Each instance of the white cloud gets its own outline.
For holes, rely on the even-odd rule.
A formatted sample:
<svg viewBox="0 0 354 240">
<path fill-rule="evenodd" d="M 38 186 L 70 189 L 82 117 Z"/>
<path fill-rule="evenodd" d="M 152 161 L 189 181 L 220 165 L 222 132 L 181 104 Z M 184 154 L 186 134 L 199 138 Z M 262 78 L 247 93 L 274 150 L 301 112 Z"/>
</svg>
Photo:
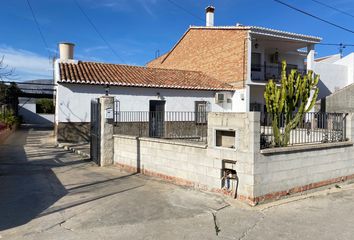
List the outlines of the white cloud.
<svg viewBox="0 0 354 240">
<path fill-rule="evenodd" d="M 103 7 L 108 8 L 115 11 L 124 12 L 129 12 L 136 11 L 136 5 L 137 5 L 144 9 L 145 12 L 152 16 L 155 16 L 154 12 L 154 8 L 157 3 L 158 0 L 122 0 L 116 1 L 118 0 L 103 0 L 99 1 L 94 1 L 94 7 Z M 92 0 L 85 0 L 88 1 L 92 2 Z"/>
<path fill-rule="evenodd" d="M 95 51 L 104 50 L 108 49 L 108 46 L 95 46 L 93 47 L 85 48 L 83 51 L 86 53 L 90 53 Z"/>
<path fill-rule="evenodd" d="M 4 45 L 0 45 L 0 56 L 4 56 L 4 65 L 8 65 L 9 68 L 14 68 L 15 74 L 16 79 L 21 80 L 25 80 L 37 78 L 51 78 L 53 73 L 52 72 L 52 61 L 48 57 L 42 56 L 33 52 L 21 49 L 16 49 L 9 46 Z"/>
</svg>

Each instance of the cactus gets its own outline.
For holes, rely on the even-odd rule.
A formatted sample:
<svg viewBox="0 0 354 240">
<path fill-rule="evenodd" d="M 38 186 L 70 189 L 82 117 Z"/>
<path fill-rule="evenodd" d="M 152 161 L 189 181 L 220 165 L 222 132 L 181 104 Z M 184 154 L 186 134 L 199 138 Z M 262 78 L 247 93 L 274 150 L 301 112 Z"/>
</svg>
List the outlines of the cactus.
<svg viewBox="0 0 354 240">
<path fill-rule="evenodd" d="M 313 74 L 313 71 L 309 70 L 307 74 L 303 75 L 297 72 L 294 68 L 287 77 L 286 70 L 286 62 L 282 61 L 281 85 L 277 86 L 273 80 L 269 81 L 265 88 L 264 96 L 266 104 L 266 109 L 272 120 L 272 127 L 274 136 L 273 145 L 278 146 L 288 146 L 290 139 L 290 133 L 292 129 L 296 128 L 301 120 L 302 120 L 305 113 L 311 110 L 315 103 L 317 98 L 319 89 L 317 87 L 319 79 L 319 75 Z M 279 121 L 283 115 L 285 120 L 283 131 L 279 128 Z M 312 98 L 310 102 L 309 101 L 312 89 L 314 90 Z"/>
</svg>

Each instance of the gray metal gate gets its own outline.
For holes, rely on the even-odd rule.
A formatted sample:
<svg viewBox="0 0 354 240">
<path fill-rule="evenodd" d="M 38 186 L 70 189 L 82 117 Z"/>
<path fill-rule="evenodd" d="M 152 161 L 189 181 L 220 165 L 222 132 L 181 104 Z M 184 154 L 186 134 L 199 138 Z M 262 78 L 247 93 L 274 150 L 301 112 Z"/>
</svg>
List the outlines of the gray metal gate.
<svg viewBox="0 0 354 240">
<path fill-rule="evenodd" d="M 100 104 L 99 99 L 92 99 L 91 102 L 91 110 L 90 139 L 90 152 L 91 160 L 95 162 L 96 164 L 100 165 L 100 137 L 101 133 L 100 122 L 100 114 L 101 116 L 100 108 Z"/>
</svg>

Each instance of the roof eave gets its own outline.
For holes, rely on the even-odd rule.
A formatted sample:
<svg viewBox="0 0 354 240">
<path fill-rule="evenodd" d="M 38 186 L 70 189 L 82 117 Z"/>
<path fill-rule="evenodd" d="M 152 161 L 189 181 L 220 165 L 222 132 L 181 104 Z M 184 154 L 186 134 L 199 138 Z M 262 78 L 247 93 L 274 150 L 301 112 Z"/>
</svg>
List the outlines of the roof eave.
<svg viewBox="0 0 354 240">
<path fill-rule="evenodd" d="M 213 87 L 208 88 L 196 86 L 183 86 L 167 85 L 147 84 L 131 84 L 112 82 L 103 83 L 93 82 L 87 82 L 71 80 L 61 80 L 57 82 L 59 83 L 76 84 L 99 85 L 122 86 L 123 87 L 133 87 L 154 88 L 165 88 L 172 89 L 193 90 L 214 91 L 233 91 L 238 90 L 235 88 L 231 88 L 233 87 L 227 88 L 228 87 L 223 88 Z"/>
<path fill-rule="evenodd" d="M 322 38 L 313 36 L 299 34 L 288 32 L 274 30 L 259 28 L 251 28 L 250 31 L 251 34 L 255 34 L 260 35 L 274 37 L 289 40 L 309 43 L 316 44 L 321 42 Z"/>
<path fill-rule="evenodd" d="M 306 42 L 313 43 L 319 43 L 322 39 L 322 38 L 315 36 L 301 34 L 285 31 L 284 31 L 268 28 L 253 26 L 190 26 L 189 30 L 190 29 L 199 29 L 220 30 L 249 30 L 251 34 L 252 33 L 268 36 L 272 36 L 280 38 L 289 39 L 296 41 Z"/>
</svg>

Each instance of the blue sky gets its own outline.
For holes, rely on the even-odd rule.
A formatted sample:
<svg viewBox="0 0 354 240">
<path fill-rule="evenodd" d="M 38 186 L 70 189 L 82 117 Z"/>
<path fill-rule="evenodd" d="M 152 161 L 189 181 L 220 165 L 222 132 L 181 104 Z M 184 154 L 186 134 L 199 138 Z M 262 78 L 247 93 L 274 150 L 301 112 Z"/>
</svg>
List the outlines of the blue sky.
<svg viewBox="0 0 354 240">
<path fill-rule="evenodd" d="M 323 43 L 345 43 L 354 44 L 354 34 L 341 30 L 287 8 L 271 0 L 172 0 L 187 9 L 189 14 L 172 4 L 167 0 L 77 0 L 88 15 L 106 39 L 119 55 L 120 59 L 114 55 L 92 28 L 75 4 L 74 0 L 30 0 L 44 35 L 49 46 L 49 51 L 52 56 L 56 54 L 58 42 L 67 41 L 76 43 L 75 58 L 80 60 L 122 63 L 137 65 L 143 65 L 154 57 L 157 49 L 162 53 L 169 50 L 187 29 L 189 25 L 204 25 L 204 10 L 207 5 L 212 4 L 216 7 L 215 16 L 215 25 L 234 25 L 238 22 L 247 25 L 253 25 L 266 27 L 323 37 Z M 0 43 L 0 56 L 4 55 L 6 64 L 15 69 L 17 80 L 44 78 L 51 77 L 52 73 L 48 52 L 42 41 L 25 0 L 2 0 L 0 11 L 1 32 Z M 309 0 L 285 0 L 283 1 L 343 26 L 354 30 L 354 18 L 334 11 Z M 354 0 L 319 0 L 349 13 L 354 13 Z M 337 47 L 317 46 L 318 57 L 339 52 Z M 347 47 L 345 54 L 354 51 L 353 47 Z"/>
</svg>

